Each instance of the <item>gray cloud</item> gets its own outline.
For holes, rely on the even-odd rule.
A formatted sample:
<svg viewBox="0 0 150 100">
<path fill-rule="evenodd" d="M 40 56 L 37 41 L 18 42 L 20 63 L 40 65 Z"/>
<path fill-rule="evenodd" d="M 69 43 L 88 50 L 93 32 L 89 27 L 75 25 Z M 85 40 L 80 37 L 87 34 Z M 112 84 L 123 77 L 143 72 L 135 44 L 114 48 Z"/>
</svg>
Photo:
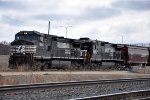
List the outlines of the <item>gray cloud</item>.
<svg viewBox="0 0 150 100">
<path fill-rule="evenodd" d="M 138 33 L 140 31 L 136 26 L 135 24 L 135 26 L 131 26 L 130 24 L 130 26 L 126 25 L 127 26 L 121 26 L 118 28 L 118 32 L 120 32 L 122 34 L 129 34 Z"/>
<path fill-rule="evenodd" d="M 108 18 L 119 15 L 120 14 L 122 13 L 118 10 L 113 8 L 100 7 L 96 7 L 98 8 L 86 8 L 85 11 L 81 17 L 83 19 L 90 20 L 88 19 L 96 20 Z"/>
<path fill-rule="evenodd" d="M 55 14 L 39 14 L 31 16 L 33 19 L 42 20 L 58 20 L 67 19 L 67 16 L 63 15 Z"/>
<path fill-rule="evenodd" d="M 27 3 L 28 2 L 24 2 L 20 0 L 19 2 L 19 0 L 13 1 L 15 0 L 9 1 L 10 0 L 3 1 L 5 0 L 0 0 L 0 9 L 7 10 L 11 9 L 12 11 L 12 9 L 15 10 L 27 10 L 29 7 Z M 25 4 L 26 4 L 26 5 L 25 6 Z"/>
<path fill-rule="evenodd" d="M 99 33 L 96 28 L 94 29 L 92 29 L 87 32 L 89 33 L 84 33 L 83 32 L 82 37 L 88 37 L 92 39 L 95 39 L 100 36 L 98 36 L 99 34 L 97 33 Z"/>
<path fill-rule="evenodd" d="M 13 17 L 9 15 L 2 15 L 2 22 L 6 23 L 7 24 L 15 26 L 22 25 L 24 24 L 25 20 L 23 17 L 22 20 L 16 17 Z"/>
<path fill-rule="evenodd" d="M 105 8 L 99 7 L 97 8 L 85 8 L 81 14 L 82 15 L 77 16 L 73 15 L 68 15 L 52 14 L 44 14 L 34 15 L 33 18 L 40 20 L 63 20 L 72 19 L 83 20 L 81 21 L 88 20 L 98 20 L 108 18 L 119 15 L 120 14 L 122 13 L 118 10 L 113 8 Z"/>
<path fill-rule="evenodd" d="M 150 0 L 121 0 L 119 1 L 118 1 L 112 4 L 114 7 L 117 7 L 129 10 L 135 10 L 139 11 L 146 10 L 150 10 Z"/>
</svg>

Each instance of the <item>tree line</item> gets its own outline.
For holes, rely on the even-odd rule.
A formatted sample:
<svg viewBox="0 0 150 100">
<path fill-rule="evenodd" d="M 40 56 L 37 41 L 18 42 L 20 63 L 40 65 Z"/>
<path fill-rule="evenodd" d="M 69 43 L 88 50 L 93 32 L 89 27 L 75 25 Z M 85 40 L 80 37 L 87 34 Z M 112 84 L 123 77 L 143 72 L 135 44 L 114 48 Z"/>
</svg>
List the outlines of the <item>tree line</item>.
<svg viewBox="0 0 150 100">
<path fill-rule="evenodd" d="M 9 55 L 10 51 L 10 43 L 7 42 L 7 41 L 4 41 L 0 42 L 0 55 Z"/>
</svg>

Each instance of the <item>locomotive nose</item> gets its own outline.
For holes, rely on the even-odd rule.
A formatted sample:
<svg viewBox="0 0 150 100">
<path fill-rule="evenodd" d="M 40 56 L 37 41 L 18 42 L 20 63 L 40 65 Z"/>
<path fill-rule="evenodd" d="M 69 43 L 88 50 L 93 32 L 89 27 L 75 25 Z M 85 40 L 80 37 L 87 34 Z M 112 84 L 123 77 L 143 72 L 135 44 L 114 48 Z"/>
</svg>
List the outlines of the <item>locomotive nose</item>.
<svg viewBox="0 0 150 100">
<path fill-rule="evenodd" d="M 16 54 L 21 53 L 25 54 L 26 53 L 35 53 L 36 51 L 36 47 L 33 42 L 28 41 L 24 40 L 19 40 L 15 41 L 11 43 L 11 47 L 10 50 L 11 54 L 15 54 L 14 53 Z"/>
</svg>

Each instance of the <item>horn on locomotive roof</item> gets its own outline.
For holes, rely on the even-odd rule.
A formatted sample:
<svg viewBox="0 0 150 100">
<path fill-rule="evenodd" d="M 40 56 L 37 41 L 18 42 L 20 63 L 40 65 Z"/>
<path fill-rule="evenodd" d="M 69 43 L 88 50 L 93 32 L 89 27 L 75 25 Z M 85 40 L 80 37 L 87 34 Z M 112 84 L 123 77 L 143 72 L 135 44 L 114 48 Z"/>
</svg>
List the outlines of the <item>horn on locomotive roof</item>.
<svg viewBox="0 0 150 100">
<path fill-rule="evenodd" d="M 49 20 L 48 29 L 48 36 L 50 32 L 50 22 Z"/>
</svg>

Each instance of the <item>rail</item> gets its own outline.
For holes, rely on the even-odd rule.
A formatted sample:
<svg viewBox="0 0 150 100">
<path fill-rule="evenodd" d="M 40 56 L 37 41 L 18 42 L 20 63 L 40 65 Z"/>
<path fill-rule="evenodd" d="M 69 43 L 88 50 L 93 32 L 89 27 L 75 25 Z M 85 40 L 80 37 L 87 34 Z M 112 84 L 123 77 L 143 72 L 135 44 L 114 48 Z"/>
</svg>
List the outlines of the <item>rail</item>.
<svg viewBox="0 0 150 100">
<path fill-rule="evenodd" d="M 142 90 L 136 91 L 125 92 L 110 94 L 97 96 L 89 97 L 81 98 L 71 99 L 74 100 L 119 100 L 117 99 L 122 100 L 134 100 L 132 99 L 136 100 L 134 99 L 139 100 L 149 100 L 150 98 L 150 89 L 146 90 Z"/>
</svg>

